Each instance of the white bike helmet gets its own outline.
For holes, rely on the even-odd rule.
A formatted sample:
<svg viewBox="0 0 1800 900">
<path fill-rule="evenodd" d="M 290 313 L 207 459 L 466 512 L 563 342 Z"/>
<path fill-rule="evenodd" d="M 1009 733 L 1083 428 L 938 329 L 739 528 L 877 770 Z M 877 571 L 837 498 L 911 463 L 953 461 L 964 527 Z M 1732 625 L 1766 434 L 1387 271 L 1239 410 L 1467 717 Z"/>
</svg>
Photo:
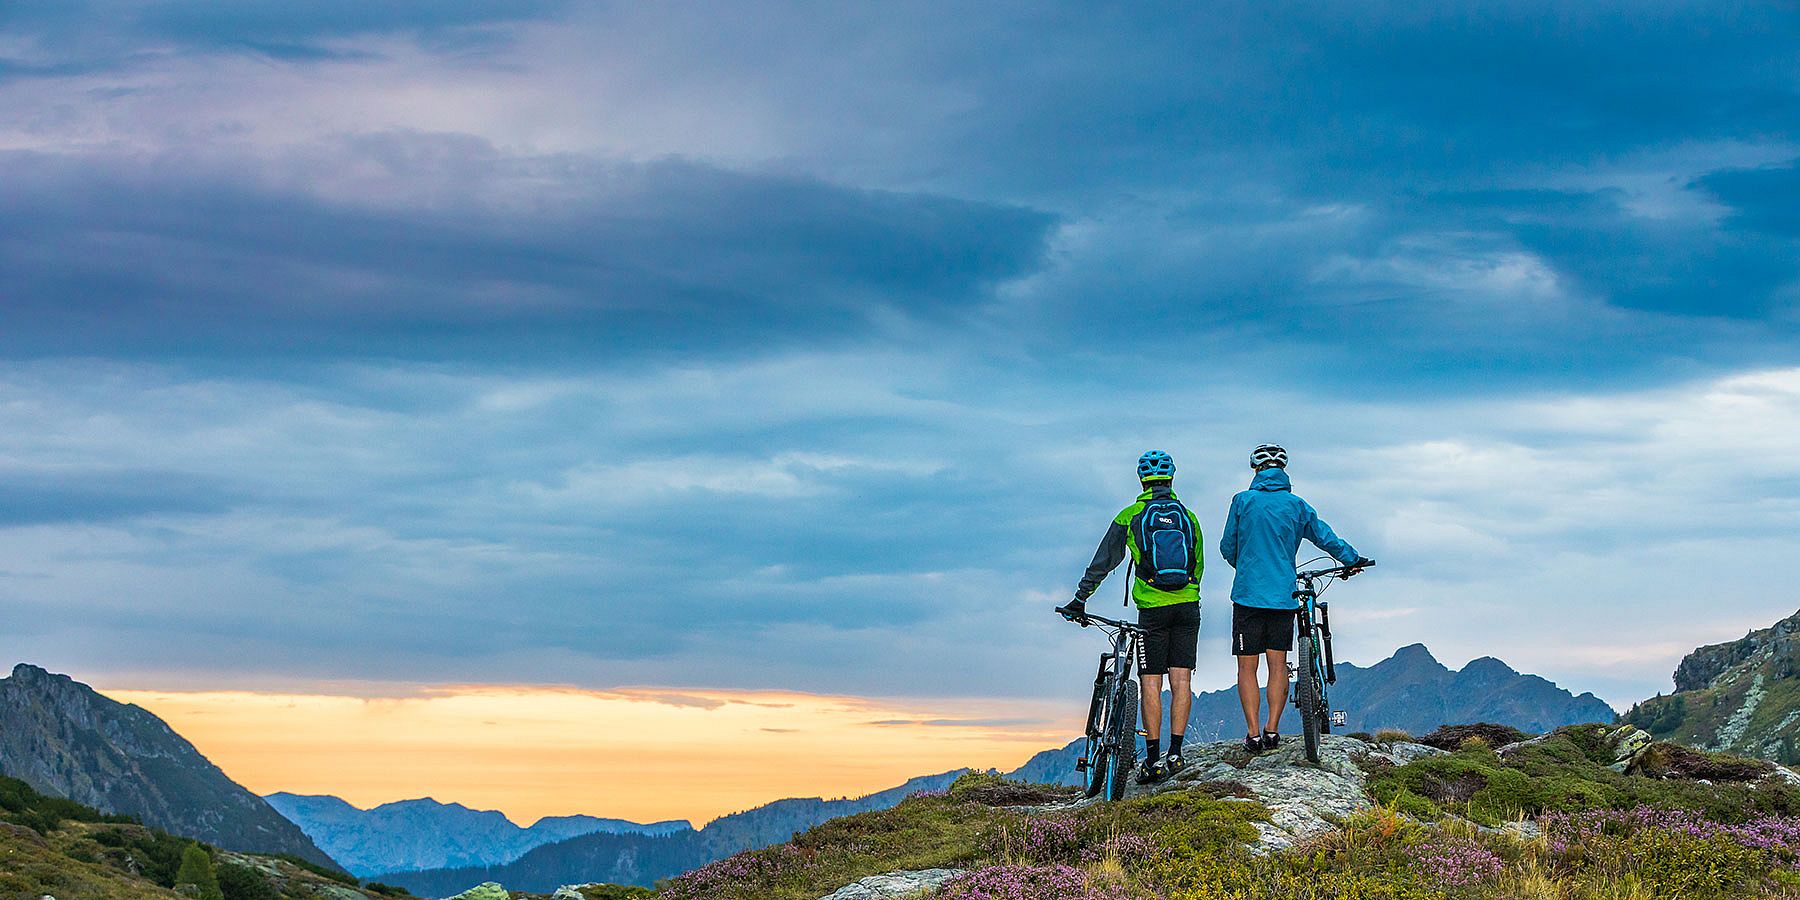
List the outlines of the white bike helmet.
<svg viewBox="0 0 1800 900">
<path fill-rule="evenodd" d="M 1258 445 L 1251 453 L 1250 460 L 1252 468 L 1257 471 L 1272 467 L 1285 468 L 1288 462 L 1286 450 L 1279 445 L 1271 444 Z"/>
</svg>

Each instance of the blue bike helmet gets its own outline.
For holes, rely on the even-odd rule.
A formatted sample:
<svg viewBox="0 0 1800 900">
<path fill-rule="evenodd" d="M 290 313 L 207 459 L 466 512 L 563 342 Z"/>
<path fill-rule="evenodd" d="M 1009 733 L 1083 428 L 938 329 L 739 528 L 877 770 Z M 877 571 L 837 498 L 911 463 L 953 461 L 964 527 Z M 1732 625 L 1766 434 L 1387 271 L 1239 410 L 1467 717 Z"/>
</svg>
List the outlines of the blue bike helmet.
<svg viewBox="0 0 1800 900">
<path fill-rule="evenodd" d="M 1168 453 L 1158 450 L 1149 450 L 1139 458 L 1137 470 L 1140 481 L 1161 481 L 1172 480 L 1176 466 Z"/>
</svg>

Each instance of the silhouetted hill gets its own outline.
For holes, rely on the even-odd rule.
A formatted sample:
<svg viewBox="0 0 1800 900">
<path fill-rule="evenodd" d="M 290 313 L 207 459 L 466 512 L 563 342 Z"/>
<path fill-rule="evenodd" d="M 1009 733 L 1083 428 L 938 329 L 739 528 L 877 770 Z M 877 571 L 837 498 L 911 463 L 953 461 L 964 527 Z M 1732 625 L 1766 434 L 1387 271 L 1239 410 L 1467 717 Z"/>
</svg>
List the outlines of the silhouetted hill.
<svg viewBox="0 0 1800 900">
<path fill-rule="evenodd" d="M 336 868 L 336 864 L 294 825 L 262 799 L 234 782 L 159 718 L 138 706 L 118 703 L 67 677 L 21 663 L 0 684 L 0 773 L 22 780 L 41 793 L 64 797 L 106 813 L 130 815 L 145 824 L 229 850 L 269 854 L 284 853 Z"/>
<path fill-rule="evenodd" d="M 658 835 L 592 833 L 534 849 L 507 865 L 390 873 L 374 876 L 374 880 L 404 887 L 423 896 L 449 896 L 486 881 L 497 881 L 512 890 L 549 892 L 562 885 L 597 881 L 646 886 L 740 851 L 784 842 L 797 833 L 833 818 L 892 807 L 914 792 L 944 790 L 965 770 L 911 779 L 901 786 L 858 798 L 827 800 L 816 798 L 786 799 L 716 819 L 700 830 Z"/>
</svg>

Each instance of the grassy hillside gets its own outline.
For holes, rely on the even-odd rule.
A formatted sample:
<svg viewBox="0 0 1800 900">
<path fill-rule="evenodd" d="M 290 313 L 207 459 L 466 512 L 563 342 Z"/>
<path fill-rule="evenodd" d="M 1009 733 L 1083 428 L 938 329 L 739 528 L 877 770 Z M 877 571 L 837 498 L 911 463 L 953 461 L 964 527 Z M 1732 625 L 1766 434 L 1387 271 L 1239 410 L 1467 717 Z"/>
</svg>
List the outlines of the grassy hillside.
<svg viewBox="0 0 1800 900">
<path fill-rule="evenodd" d="M 349 876 L 297 857 L 265 856 L 234 853 L 138 824 L 126 817 L 103 814 L 69 800 L 42 795 L 20 780 L 0 776 L 0 900 L 36 900 L 47 895 L 62 900 L 149 900 L 186 897 L 201 900 L 355 900 L 404 895 L 401 891 L 359 884 Z"/>
<path fill-rule="evenodd" d="M 1575 726 L 1502 753 L 1477 736 L 1450 752 L 1395 766 L 1370 762 L 1367 785 L 1377 804 L 1290 849 L 1260 853 L 1257 824 L 1284 813 L 1235 795 L 1248 793 L 1227 779 L 1110 804 L 1069 804 L 1062 789 L 1006 782 L 994 776 L 967 775 L 944 794 L 914 796 L 895 808 L 834 820 L 775 847 L 738 854 L 659 885 L 658 896 L 670 900 L 815 900 L 860 878 L 890 871 L 947 868 L 966 870 L 930 895 L 945 900 L 1244 900 L 1274 896 L 1306 898 L 1559 898 L 1563 900 L 1800 898 L 1800 792 L 1789 775 L 1768 764 L 1657 743 L 1615 772 L 1617 731 L 1603 726 Z"/>
</svg>

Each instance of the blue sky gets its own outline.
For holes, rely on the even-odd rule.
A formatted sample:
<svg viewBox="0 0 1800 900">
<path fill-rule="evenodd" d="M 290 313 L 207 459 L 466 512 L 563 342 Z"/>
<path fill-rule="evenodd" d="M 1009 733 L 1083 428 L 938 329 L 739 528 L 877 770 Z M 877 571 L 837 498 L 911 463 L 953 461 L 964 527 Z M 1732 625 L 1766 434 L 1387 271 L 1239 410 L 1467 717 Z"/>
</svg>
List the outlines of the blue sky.
<svg viewBox="0 0 1800 900">
<path fill-rule="evenodd" d="M 1135 493 L 1131 464 L 1149 446 L 1175 454 L 1182 493 L 1214 532 L 1256 442 L 1285 442 L 1298 490 L 1382 568 L 1339 593 L 1341 655 L 1365 663 L 1419 640 L 1452 665 L 1487 653 L 1620 704 L 1662 689 L 1684 650 L 1772 622 L 1797 604 L 1769 575 L 1794 566 L 1800 513 L 1800 16 L 1790 4 L 1639 3 L 1131 5 L 533 4 L 11 3 L 0 14 L 0 614 L 4 654 L 117 684 L 290 688 L 327 682 L 653 684 L 945 697 L 1078 695 L 1093 638 L 1053 620 L 1111 515 Z M 1225 683 L 1228 568 L 1210 556 L 1201 683 Z"/>
</svg>

